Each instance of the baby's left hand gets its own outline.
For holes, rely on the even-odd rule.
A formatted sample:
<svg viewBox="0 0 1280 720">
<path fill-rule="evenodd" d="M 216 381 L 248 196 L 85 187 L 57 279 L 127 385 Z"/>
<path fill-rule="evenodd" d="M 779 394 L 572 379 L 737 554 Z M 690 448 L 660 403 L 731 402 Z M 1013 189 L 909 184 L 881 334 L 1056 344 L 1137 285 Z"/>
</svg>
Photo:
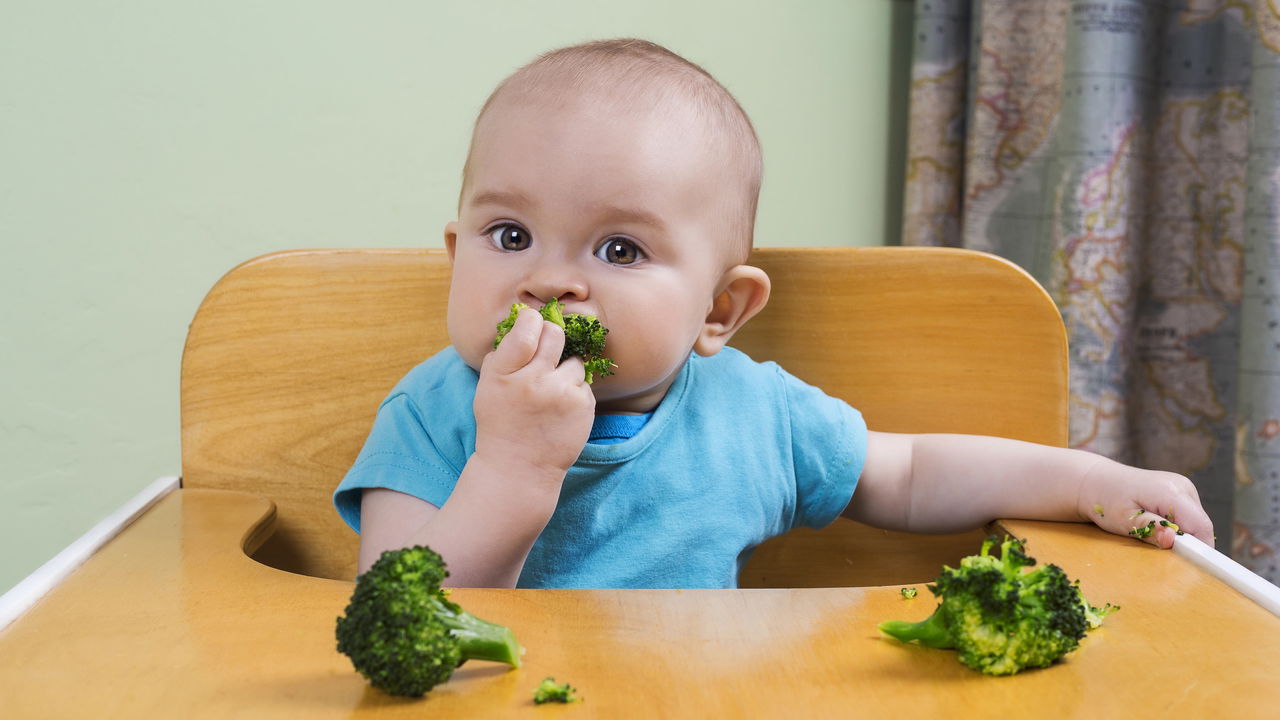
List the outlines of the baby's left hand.
<svg viewBox="0 0 1280 720">
<path fill-rule="evenodd" d="M 1081 516 L 1112 533 L 1137 537 L 1160 548 L 1171 548 L 1178 530 L 1196 537 L 1212 547 L 1214 540 L 1212 523 L 1202 506 L 1195 486 L 1184 476 L 1170 472 L 1145 470 L 1106 460 L 1097 463 L 1084 479 L 1078 499 L 1078 510 Z"/>
</svg>

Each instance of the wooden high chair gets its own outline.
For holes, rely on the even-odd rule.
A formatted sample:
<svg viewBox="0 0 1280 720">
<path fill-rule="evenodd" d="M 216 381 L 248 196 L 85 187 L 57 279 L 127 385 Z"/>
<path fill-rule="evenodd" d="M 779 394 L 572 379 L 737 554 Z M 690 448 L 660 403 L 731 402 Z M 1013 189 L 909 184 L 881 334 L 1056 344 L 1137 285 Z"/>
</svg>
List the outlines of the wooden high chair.
<svg viewBox="0 0 1280 720">
<path fill-rule="evenodd" d="M 443 250 L 312 250 L 280 252 L 253 259 L 231 270 L 208 293 L 190 327 L 180 373 L 183 487 L 234 490 L 265 496 L 275 503 L 276 516 L 245 532 L 244 549 L 263 563 L 298 573 L 338 579 L 354 578 L 359 537 L 337 517 L 330 495 L 360 450 L 381 400 L 405 372 L 447 344 L 445 309 L 451 268 Z M 773 280 L 770 304 L 731 343 L 758 360 L 775 360 L 795 375 L 856 406 L 874 431 L 988 434 L 1061 446 L 1067 439 L 1067 343 L 1063 325 L 1053 301 L 1029 275 L 1004 259 L 972 251 L 934 248 L 875 247 L 871 248 L 761 248 L 751 257 Z M 804 587 L 904 584 L 932 580 L 941 565 L 976 551 L 983 532 L 933 537 L 880 531 L 842 519 L 822 531 L 799 530 L 761 545 L 739 578 L 743 587 Z"/>
</svg>

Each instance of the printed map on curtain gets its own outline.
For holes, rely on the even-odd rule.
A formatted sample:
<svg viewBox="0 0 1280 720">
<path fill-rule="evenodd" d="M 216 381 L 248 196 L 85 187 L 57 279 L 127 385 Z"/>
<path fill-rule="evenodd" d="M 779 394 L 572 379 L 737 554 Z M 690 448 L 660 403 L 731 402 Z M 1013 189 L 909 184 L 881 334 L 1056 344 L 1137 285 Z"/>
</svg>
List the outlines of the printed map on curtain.
<svg viewBox="0 0 1280 720">
<path fill-rule="evenodd" d="M 1061 308 L 1071 344 L 1071 444 L 1135 465 L 1179 472 L 1193 479 L 1214 522 L 1219 548 L 1273 582 L 1280 582 L 1280 191 L 1280 0 L 916 0 L 903 244 L 959 246 L 996 253 L 1019 263 L 1044 284 Z"/>
</svg>

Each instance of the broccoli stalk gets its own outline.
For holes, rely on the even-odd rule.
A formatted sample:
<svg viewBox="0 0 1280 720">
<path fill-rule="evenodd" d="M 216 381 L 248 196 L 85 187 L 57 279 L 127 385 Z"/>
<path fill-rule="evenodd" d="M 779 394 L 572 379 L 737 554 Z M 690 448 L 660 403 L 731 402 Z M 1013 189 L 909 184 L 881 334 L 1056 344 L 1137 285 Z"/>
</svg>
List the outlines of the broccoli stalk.
<svg viewBox="0 0 1280 720">
<path fill-rule="evenodd" d="M 952 635 L 947 626 L 945 617 L 940 613 L 936 611 L 928 618 L 919 622 L 897 621 L 898 620 L 882 622 L 878 627 L 881 631 L 904 642 L 915 641 L 926 647 L 945 649 L 953 649 L 955 645 Z"/>
<path fill-rule="evenodd" d="M 421 696 L 450 677 L 454 669 L 469 659 L 487 660 L 519 667 L 522 650 L 510 629 L 475 617 L 448 599 L 441 585 L 448 573 L 441 557 L 429 548 L 421 546 L 385 552 L 358 580 L 345 614 L 337 619 L 336 633 L 338 650 L 350 658 L 354 667 L 376 687 L 392 695 Z"/>
<path fill-rule="evenodd" d="M 576 355 L 584 362 L 586 383 L 592 383 L 595 375 L 612 375 L 615 364 L 608 358 L 603 356 L 608 329 L 594 316 L 574 313 L 563 314 L 563 304 L 553 298 L 540 308 L 539 312 L 544 319 L 557 325 L 565 331 L 565 342 L 560 361 Z M 508 316 L 497 324 L 497 333 L 494 340 L 495 349 L 512 328 L 520 310 L 530 307 L 523 303 L 514 303 Z"/>
<path fill-rule="evenodd" d="M 1036 562 L 1025 554 L 1022 541 L 1007 538 L 1000 545 L 1000 558 L 989 553 L 997 541 L 993 536 L 984 542 L 979 555 L 963 558 L 959 570 L 945 566 L 930 591 L 942 599 L 932 616 L 920 622 L 888 621 L 877 626 L 883 633 L 904 642 L 916 642 L 926 647 L 957 650 L 957 658 L 967 666 L 989 675 L 1009 675 L 1026 668 L 1046 667 L 1077 648 L 1087 631 L 1100 625 L 1103 618 L 1117 607 L 1094 608 L 1087 603 L 1080 590 L 1057 565 L 1050 564 L 1024 572 Z"/>
</svg>

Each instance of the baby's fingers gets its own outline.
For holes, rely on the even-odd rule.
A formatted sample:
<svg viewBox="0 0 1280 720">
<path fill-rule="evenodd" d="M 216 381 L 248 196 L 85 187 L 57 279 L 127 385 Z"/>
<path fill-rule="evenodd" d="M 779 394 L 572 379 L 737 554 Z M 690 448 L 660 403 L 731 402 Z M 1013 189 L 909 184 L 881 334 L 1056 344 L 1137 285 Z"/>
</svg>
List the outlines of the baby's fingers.
<svg viewBox="0 0 1280 720">
<path fill-rule="evenodd" d="M 1172 547 L 1174 537 L 1177 531 L 1193 535 L 1209 545 L 1213 545 L 1213 529 L 1211 520 L 1201 505 L 1197 490 L 1190 480 L 1180 474 L 1166 473 L 1164 479 L 1168 482 L 1168 486 L 1161 488 L 1158 497 L 1145 497 L 1146 493 L 1138 497 L 1140 506 L 1158 515 L 1156 527 L 1164 528 L 1164 532 L 1160 533 L 1160 547 Z"/>
<path fill-rule="evenodd" d="M 1179 529 L 1183 532 L 1194 536 L 1212 547 L 1215 542 L 1212 521 L 1197 500 L 1193 502 L 1188 501 L 1182 505 L 1175 506 L 1175 512 L 1170 513 Z M 1170 536 L 1170 544 L 1172 544 L 1172 536 Z"/>
<path fill-rule="evenodd" d="M 579 356 L 571 356 L 562 361 L 555 372 L 562 375 L 573 384 L 580 384 L 586 386 L 585 375 L 585 367 L 583 362 Z"/>
<path fill-rule="evenodd" d="M 484 364 L 499 374 L 510 374 L 526 366 L 534 357 L 540 345 L 541 325 L 543 321 L 539 313 L 535 310 L 526 308 L 520 311 L 513 326 L 503 338 L 496 349 L 485 358 Z"/>
<path fill-rule="evenodd" d="M 1214 541 L 1211 521 L 1197 500 L 1187 500 L 1179 499 L 1151 511 L 1136 506 L 1128 516 L 1127 534 L 1166 550 L 1173 546 L 1176 535 L 1184 533 L 1193 535 L 1212 546 Z"/>
<path fill-rule="evenodd" d="M 1147 511 L 1140 508 L 1136 508 L 1128 515 L 1127 534 L 1155 546 L 1166 549 L 1172 547 L 1173 539 L 1179 528 L 1171 523 L 1168 519 L 1156 513 Z"/>
<path fill-rule="evenodd" d="M 565 337 L 563 329 L 557 325 L 548 321 L 543 321 L 536 352 L 529 364 L 541 366 L 541 372 L 550 372 L 558 366 L 565 343 Z"/>
</svg>

